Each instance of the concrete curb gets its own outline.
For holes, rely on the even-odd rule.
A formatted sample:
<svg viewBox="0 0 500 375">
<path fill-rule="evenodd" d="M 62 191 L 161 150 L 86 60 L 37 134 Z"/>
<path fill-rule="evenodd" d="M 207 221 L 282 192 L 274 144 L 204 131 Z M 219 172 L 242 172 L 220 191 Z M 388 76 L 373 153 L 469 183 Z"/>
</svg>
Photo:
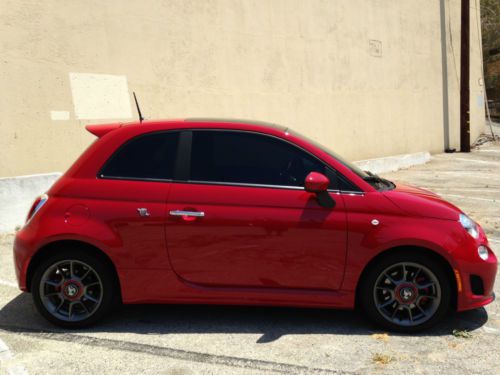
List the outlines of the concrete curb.
<svg viewBox="0 0 500 375">
<path fill-rule="evenodd" d="M 50 187 L 62 174 L 56 173 L 39 174 L 4 178 L 0 178 L 0 233 L 13 231 L 19 225 L 23 224 L 29 209 L 35 198 L 39 195 L 47 191 Z"/>
<path fill-rule="evenodd" d="M 419 152 L 417 153 L 398 155 L 380 158 L 363 160 L 354 162 L 358 167 L 364 170 L 370 171 L 373 173 L 380 173 L 391 172 L 417 165 L 424 164 L 431 160 L 431 156 L 429 152 Z"/>
</svg>

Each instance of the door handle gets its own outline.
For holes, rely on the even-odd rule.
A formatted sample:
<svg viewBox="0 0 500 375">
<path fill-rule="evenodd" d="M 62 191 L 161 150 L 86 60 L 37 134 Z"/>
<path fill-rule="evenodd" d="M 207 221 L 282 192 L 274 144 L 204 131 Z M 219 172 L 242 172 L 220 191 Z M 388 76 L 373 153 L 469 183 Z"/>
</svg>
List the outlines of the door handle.
<svg viewBox="0 0 500 375">
<path fill-rule="evenodd" d="M 170 216 L 174 216 L 193 217 L 204 217 L 205 215 L 205 213 L 204 212 L 196 211 L 190 211 L 176 210 L 172 210 L 169 212 Z"/>
</svg>

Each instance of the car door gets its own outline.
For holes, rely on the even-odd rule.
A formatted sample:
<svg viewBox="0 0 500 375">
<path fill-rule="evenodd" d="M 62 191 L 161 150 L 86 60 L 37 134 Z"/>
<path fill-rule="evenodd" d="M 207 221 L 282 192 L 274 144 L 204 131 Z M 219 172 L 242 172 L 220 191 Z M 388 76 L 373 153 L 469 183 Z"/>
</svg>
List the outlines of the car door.
<svg viewBox="0 0 500 375">
<path fill-rule="evenodd" d="M 179 134 L 175 131 L 164 131 L 139 135 L 127 141 L 115 151 L 100 170 L 97 179 L 88 181 L 86 185 L 81 186 L 87 197 L 93 199 L 87 199 L 91 214 L 107 224 L 116 235 L 122 252 L 120 262 L 127 267 L 140 269 L 153 268 L 170 268 L 165 241 L 166 208 L 165 204 L 173 177 Z M 87 182 L 83 179 L 82 184 Z"/>
<path fill-rule="evenodd" d="M 346 252 L 346 216 L 342 195 L 331 193 L 337 203 L 334 209 L 322 208 L 314 195 L 303 190 L 305 176 L 312 171 L 327 173 L 333 179 L 334 173 L 312 155 L 281 139 L 260 133 L 222 130 L 194 130 L 187 135 L 192 139 L 189 155 L 185 157 L 190 160 L 189 180 L 172 184 L 166 209 L 170 217 L 166 225 L 166 235 L 168 251 L 173 269 L 184 280 L 195 284 L 224 287 L 294 288 L 307 289 L 338 289 L 342 281 Z"/>
</svg>

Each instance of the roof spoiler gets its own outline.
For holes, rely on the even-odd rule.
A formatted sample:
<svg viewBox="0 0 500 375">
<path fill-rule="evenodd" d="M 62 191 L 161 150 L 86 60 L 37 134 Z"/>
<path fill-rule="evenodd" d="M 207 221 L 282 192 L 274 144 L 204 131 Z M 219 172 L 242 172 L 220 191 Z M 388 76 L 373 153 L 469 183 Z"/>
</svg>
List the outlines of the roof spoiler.
<svg viewBox="0 0 500 375">
<path fill-rule="evenodd" d="M 85 129 L 99 138 L 112 131 L 122 126 L 122 124 L 120 123 L 116 123 L 112 124 L 108 124 L 90 125 L 85 126 Z"/>
</svg>

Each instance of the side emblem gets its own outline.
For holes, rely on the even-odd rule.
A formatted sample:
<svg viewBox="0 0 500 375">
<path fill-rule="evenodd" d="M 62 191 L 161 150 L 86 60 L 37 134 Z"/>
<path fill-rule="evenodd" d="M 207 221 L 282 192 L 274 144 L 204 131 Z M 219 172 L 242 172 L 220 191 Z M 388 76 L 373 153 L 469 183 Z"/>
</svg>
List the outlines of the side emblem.
<svg viewBox="0 0 500 375">
<path fill-rule="evenodd" d="M 148 208 L 137 208 L 137 210 L 140 216 L 143 217 L 149 217 L 150 215 L 150 214 L 147 209 Z"/>
</svg>

